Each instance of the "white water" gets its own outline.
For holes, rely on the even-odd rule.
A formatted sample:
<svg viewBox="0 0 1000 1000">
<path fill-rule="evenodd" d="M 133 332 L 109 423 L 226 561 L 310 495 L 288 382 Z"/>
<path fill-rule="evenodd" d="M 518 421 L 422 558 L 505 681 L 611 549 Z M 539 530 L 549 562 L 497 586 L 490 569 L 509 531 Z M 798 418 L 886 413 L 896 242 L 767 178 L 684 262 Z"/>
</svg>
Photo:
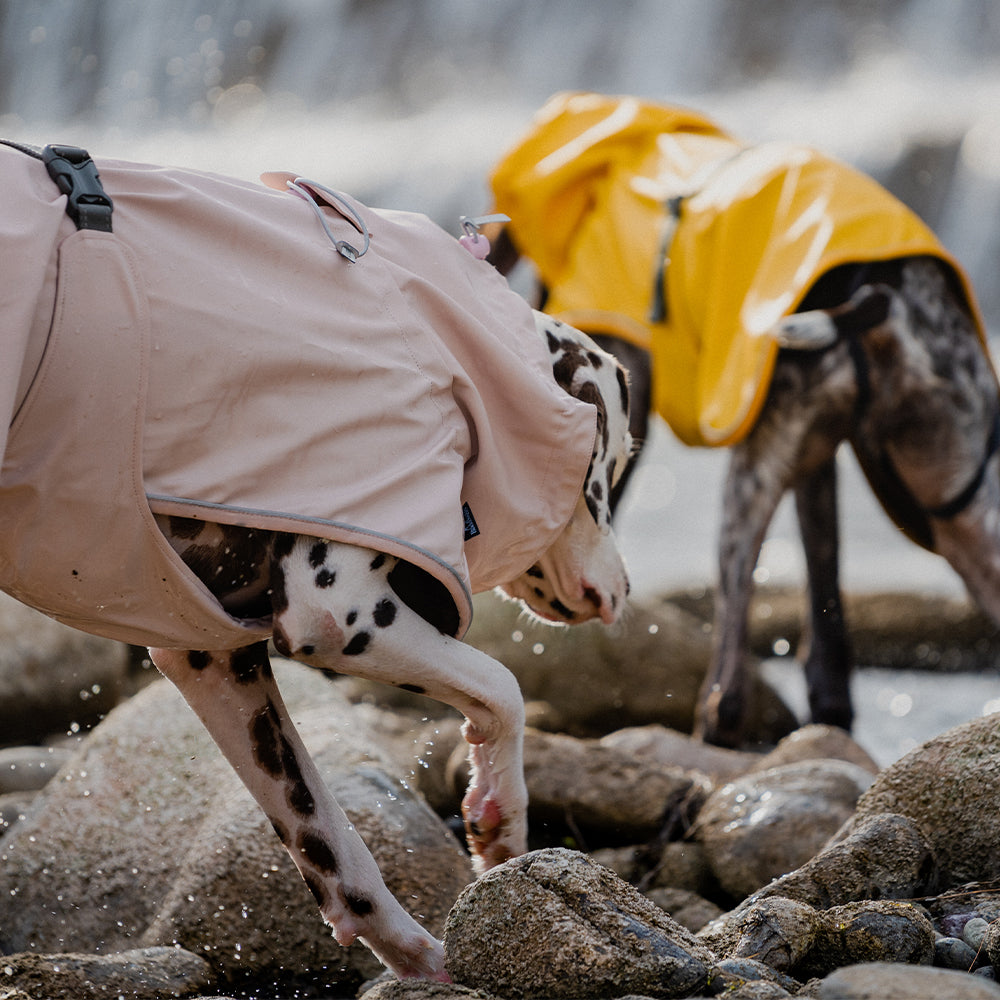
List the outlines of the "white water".
<svg viewBox="0 0 1000 1000">
<path fill-rule="evenodd" d="M 550 92 L 577 88 L 636 93 L 692 106 L 748 139 L 789 138 L 813 143 L 875 174 L 910 200 L 970 271 L 993 330 L 1000 330 L 1000 112 L 1000 6 L 989 0 L 914 0 L 872 5 L 841 4 L 833 0 L 739 3 L 733 0 L 340 0 L 145 3 L 138 0 L 18 0 L 0 7 L 0 134 L 21 140 L 77 142 L 102 155 L 184 165 L 253 178 L 266 169 L 289 169 L 351 192 L 369 203 L 424 211 L 455 232 L 458 215 L 487 207 L 485 178 L 494 160 Z M 683 449 L 662 426 L 655 435 L 618 524 L 638 594 L 712 582 L 723 453 Z M 873 501 L 846 454 L 842 488 L 843 580 L 849 590 L 900 588 L 962 594 L 961 586 L 945 563 L 904 541 Z M 964 690 L 953 678 L 899 678 L 912 702 L 880 696 L 886 681 L 859 678 L 861 740 L 883 761 L 959 719 L 977 715 L 995 687 Z M 803 575 L 794 519 L 785 504 L 764 547 L 758 577 L 773 582 L 801 582 Z"/>
</svg>

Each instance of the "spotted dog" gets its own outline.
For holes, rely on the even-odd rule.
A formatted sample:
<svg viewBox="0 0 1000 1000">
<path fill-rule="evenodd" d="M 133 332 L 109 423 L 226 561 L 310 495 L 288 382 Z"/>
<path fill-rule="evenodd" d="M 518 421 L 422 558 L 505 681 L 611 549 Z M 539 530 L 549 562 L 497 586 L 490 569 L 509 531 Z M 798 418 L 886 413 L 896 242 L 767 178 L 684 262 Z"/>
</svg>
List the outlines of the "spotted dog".
<svg viewBox="0 0 1000 1000">
<path fill-rule="evenodd" d="M 467 718 L 462 732 L 469 745 L 470 783 L 462 807 L 473 863 L 480 873 L 526 850 L 526 793 L 522 771 L 523 703 L 515 677 L 495 659 L 453 637 L 455 609 L 447 594 L 422 570 L 377 550 L 313 538 L 158 515 L 158 524 L 176 551 L 232 615 L 243 618 L 271 615 L 274 645 L 281 654 L 318 669 L 382 682 L 434 698 L 459 710 Z M 182 693 L 269 818 L 341 945 L 360 939 L 396 974 L 447 981 L 441 945 L 406 913 L 385 886 L 369 852 L 321 780 L 284 707 L 270 665 L 266 642 L 231 651 L 150 650 L 155 665 Z M 500 588 L 540 618 L 555 623 L 577 623 L 597 617 L 610 624 L 620 615 L 629 588 L 611 528 L 609 495 L 629 458 L 628 389 L 623 369 L 587 337 L 547 317 L 539 316 L 558 382 L 571 394 L 596 406 L 599 422 L 592 460 L 576 510 L 554 544 L 525 573 Z"/>
<path fill-rule="evenodd" d="M 683 442 L 731 449 L 722 502 L 713 652 L 697 709 L 696 732 L 715 744 L 740 744 L 751 692 L 746 655 L 753 573 L 770 521 L 783 494 L 794 492 L 808 576 L 808 646 L 803 656 L 812 721 L 851 728 L 853 714 L 848 683 L 852 661 L 839 584 L 835 454 L 842 441 L 850 443 L 878 500 L 910 538 L 947 559 L 985 610 L 1000 622 L 1000 408 L 997 384 L 972 290 L 958 265 L 917 217 L 871 180 L 813 150 L 785 143 L 747 145 L 690 109 L 592 94 L 555 95 L 497 165 L 491 178 L 496 209 L 511 217 L 505 228 L 493 227 L 491 262 L 508 274 L 523 255 L 534 264 L 541 307 L 588 331 L 631 372 L 633 438 L 643 441 L 651 409 L 664 417 Z M 611 502 L 616 506 L 631 469 L 621 479 Z"/>
<path fill-rule="evenodd" d="M 517 682 L 499 662 L 461 641 L 472 614 L 472 594 L 499 587 L 545 621 L 617 620 L 629 590 L 611 526 L 609 496 L 630 455 L 627 382 L 621 366 L 583 334 L 529 308 L 496 272 L 423 215 L 371 208 L 295 174 L 264 175 L 262 184 L 180 168 L 91 159 L 85 149 L 0 142 L 0 172 L 6 193 L 0 290 L 5 334 L 0 369 L 0 588 L 58 620 L 96 634 L 149 647 L 155 664 L 179 689 L 269 818 L 342 945 L 361 939 L 397 975 L 447 980 L 442 946 L 390 895 L 369 852 L 320 778 L 282 702 L 267 655 L 269 639 L 282 654 L 322 670 L 380 681 L 439 699 L 464 713 L 472 779 L 462 805 L 474 866 L 481 872 L 525 850 L 526 791 L 522 771 L 523 705 Z"/>
</svg>

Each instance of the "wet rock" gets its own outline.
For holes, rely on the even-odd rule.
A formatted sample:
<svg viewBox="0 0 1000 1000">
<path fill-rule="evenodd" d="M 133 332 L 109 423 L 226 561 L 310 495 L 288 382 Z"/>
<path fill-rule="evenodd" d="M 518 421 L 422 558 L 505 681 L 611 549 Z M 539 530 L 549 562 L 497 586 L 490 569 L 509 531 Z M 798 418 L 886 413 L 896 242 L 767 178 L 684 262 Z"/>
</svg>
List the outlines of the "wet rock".
<svg viewBox="0 0 1000 1000">
<path fill-rule="evenodd" d="M 713 957 L 694 936 L 616 875 L 577 853 L 558 848 L 531 853 L 491 870 L 463 892 L 449 916 L 444 936 L 448 970 L 455 982 L 506 997 L 597 998 L 637 994 L 662 997 L 690 996 L 705 986 Z"/>
<path fill-rule="evenodd" d="M 590 623 L 558 630 L 526 618 L 518 605 L 486 593 L 476 598 L 475 618 L 466 640 L 496 657 L 516 675 L 527 700 L 545 702 L 554 709 L 553 725 L 542 728 L 557 729 L 576 736 L 598 737 L 624 727 L 657 723 L 682 732 L 691 732 L 696 699 L 709 662 L 712 638 L 705 623 L 676 607 L 659 601 L 631 604 L 625 622 L 610 628 Z M 774 743 L 798 726 L 796 718 L 771 688 L 755 678 L 748 742 Z"/>
<path fill-rule="evenodd" d="M 1000 970 L 1000 923 L 994 922 L 990 923 L 983 937 L 982 947 L 994 970 Z"/>
<path fill-rule="evenodd" d="M 745 909 L 740 916 L 731 926 L 728 938 L 717 941 L 718 949 L 729 958 L 753 958 L 779 972 L 787 973 L 803 965 L 820 931 L 823 919 L 820 912 L 807 904 L 775 895 Z"/>
<path fill-rule="evenodd" d="M 721 915 L 723 911 L 716 905 L 698 894 L 684 889 L 672 888 L 654 888 L 645 892 L 645 896 L 666 912 L 678 923 L 692 932 L 696 932 L 712 920 Z"/>
<path fill-rule="evenodd" d="M 892 963 L 863 963 L 840 969 L 832 973 L 823 980 L 819 995 L 822 1000 L 936 1000 L 1000 1000 L 1000 987 L 965 973 L 927 966 L 917 966 Z"/>
<path fill-rule="evenodd" d="M 34 793 L 24 792 L 15 792 L 0 795 L 0 840 L 18 822 L 25 817 L 35 797 Z"/>
<path fill-rule="evenodd" d="M 59 769 L 72 755 L 72 750 L 63 747 L 17 746 L 0 749 L 0 794 L 31 792 L 40 790 L 54 777 Z"/>
<path fill-rule="evenodd" d="M 807 975 L 824 975 L 840 967 L 865 962 L 886 962 L 931 965 L 934 954 L 934 929 L 928 917 L 914 904 L 881 900 L 857 902 L 831 908 L 823 913 L 813 944 L 804 963 L 796 970 L 802 979 Z"/>
<path fill-rule="evenodd" d="M 656 835 L 673 812 L 681 811 L 687 816 L 694 816 L 710 789 L 707 782 L 679 768 L 635 757 L 593 740 L 581 740 L 562 735 L 527 730 L 524 742 L 525 778 L 529 794 L 529 818 L 533 823 L 564 822 L 568 816 L 573 825 L 582 831 L 635 843 Z"/>
<path fill-rule="evenodd" d="M 778 896 L 798 901 L 820 909 L 864 899 L 907 899 L 924 895 L 934 883 L 936 874 L 933 858 L 926 843 L 913 822 L 902 816 L 887 814 L 871 817 L 844 839 L 828 846 L 798 869 L 770 883 L 701 931 L 698 936 L 710 947 L 723 951 L 725 939 L 747 911 L 765 899 Z"/>
<path fill-rule="evenodd" d="M 779 998 L 793 995 L 798 992 L 801 985 L 794 978 L 783 975 L 764 963 L 752 958 L 727 958 L 717 963 L 712 972 L 711 988 L 713 996 L 742 997 Z"/>
<path fill-rule="evenodd" d="M 872 775 L 857 765 L 832 759 L 789 764 L 747 774 L 712 792 L 697 818 L 693 836 L 702 844 L 711 869 L 723 890 L 738 901 L 774 879 L 798 868 L 814 856 L 853 813 L 858 797 L 871 783 Z"/>
<path fill-rule="evenodd" d="M 17 902 L 6 908 L 0 926 L 0 951 L 116 951 L 133 946 L 179 944 L 205 957 L 217 972 L 227 975 L 266 974 L 278 977 L 286 969 L 325 967 L 331 980 L 355 986 L 381 968 L 362 945 L 343 950 L 323 924 L 313 900 L 261 812 L 174 688 L 161 680 L 116 710 L 87 740 L 4 843 L 4 862 L 0 869 L 0 898 Z M 468 859 L 441 821 L 404 785 L 413 760 L 398 761 L 378 749 L 377 711 L 347 704 L 337 688 L 316 671 L 279 661 L 274 667 L 289 709 L 322 774 L 372 850 L 390 890 L 434 932 L 440 933 L 448 908 L 472 875 Z"/>
<path fill-rule="evenodd" d="M 104 1000 L 108 997 L 128 997 L 134 1000 L 160 1000 L 164 997 L 176 997 L 205 992 L 215 982 L 209 963 L 197 955 L 175 947 L 154 947 L 107 954 L 64 953 L 43 955 L 28 953 L 5 955 L 0 961 L 0 997 L 8 986 L 20 989 L 30 997 L 44 997 L 50 1000 Z"/>
<path fill-rule="evenodd" d="M 842 831 L 845 836 L 876 814 L 891 812 L 908 817 L 921 832 L 941 869 L 941 888 L 1000 877 L 1000 813 L 992 796 L 983 794 L 983 790 L 1000 787 L 1000 727 L 997 716 L 987 716 L 970 721 L 928 741 L 882 771 L 872 785 L 859 800 L 854 820 Z"/>
<path fill-rule="evenodd" d="M 954 937 L 941 937 L 936 940 L 934 952 L 934 965 L 946 968 L 964 971 L 970 971 L 976 966 L 978 957 L 977 950 L 973 948 L 962 939 Z"/>
<path fill-rule="evenodd" d="M 470 988 L 454 984 L 443 984 L 424 982 L 409 979 L 405 980 L 391 979 L 376 984 L 359 995 L 365 1000 L 464 1000 L 493 1000 L 489 995 Z"/>
<path fill-rule="evenodd" d="M 729 779 L 759 768 L 763 759 L 761 754 L 715 747 L 691 736 L 659 725 L 622 728 L 601 738 L 601 744 L 643 759 L 655 761 L 688 770 L 700 771 L 716 781 Z"/>
<path fill-rule="evenodd" d="M 119 701 L 125 686 L 129 654 L 127 646 L 70 629 L 0 592 L 0 741 L 6 744 L 40 742 L 51 733 L 67 731 L 71 726 L 86 727 L 95 723 Z"/>
<path fill-rule="evenodd" d="M 758 770 L 812 760 L 826 759 L 847 761 L 874 775 L 881 769 L 867 752 L 853 740 L 849 734 L 839 727 L 808 723 L 782 739 L 774 749 L 763 757 L 754 770 Z"/>
</svg>

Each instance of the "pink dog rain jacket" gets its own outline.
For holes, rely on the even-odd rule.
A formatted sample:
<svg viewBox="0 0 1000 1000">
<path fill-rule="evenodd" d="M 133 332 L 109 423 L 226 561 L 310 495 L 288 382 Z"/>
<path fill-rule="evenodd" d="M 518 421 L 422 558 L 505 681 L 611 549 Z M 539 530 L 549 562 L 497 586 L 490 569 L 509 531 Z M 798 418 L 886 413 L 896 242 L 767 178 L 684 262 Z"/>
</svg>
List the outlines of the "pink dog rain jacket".
<svg viewBox="0 0 1000 1000">
<path fill-rule="evenodd" d="M 565 394 L 554 381 L 548 355 L 529 308 L 491 268 L 422 216 L 354 206 L 371 233 L 370 250 L 353 263 L 338 255 L 310 205 L 295 194 L 220 176 L 113 161 L 97 161 L 104 188 L 114 202 L 113 233 L 75 230 L 59 192 L 40 161 L 0 146 L 3 363 L 0 382 L 0 588 L 55 618 L 92 633 L 143 645 L 199 649 L 235 648 L 270 635 L 268 623 L 233 620 L 175 554 L 153 522 L 152 512 L 301 533 L 375 548 L 409 560 L 441 580 L 456 600 L 462 635 L 471 619 L 471 594 L 510 581 L 530 566 L 564 528 L 579 499 L 594 444 L 596 409 Z M 322 211 L 336 237 L 360 244 L 358 230 L 333 206 Z M 469 507 L 480 533 L 467 539 L 462 504 Z"/>
</svg>

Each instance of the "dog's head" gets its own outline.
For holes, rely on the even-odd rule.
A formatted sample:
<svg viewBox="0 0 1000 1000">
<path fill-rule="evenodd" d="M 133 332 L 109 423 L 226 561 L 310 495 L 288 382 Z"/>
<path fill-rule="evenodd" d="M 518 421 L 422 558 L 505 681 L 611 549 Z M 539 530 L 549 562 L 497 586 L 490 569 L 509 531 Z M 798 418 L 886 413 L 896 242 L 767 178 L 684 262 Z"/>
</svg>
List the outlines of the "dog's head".
<svg viewBox="0 0 1000 1000">
<path fill-rule="evenodd" d="M 569 394 L 597 408 L 597 430 L 592 457 L 581 496 L 566 527 L 547 552 L 521 576 L 501 588 L 505 593 L 524 602 L 537 616 L 555 623 L 578 623 L 598 616 L 608 625 L 618 619 L 628 593 L 628 578 L 611 524 L 611 490 L 626 468 L 633 447 L 629 430 L 629 395 L 627 375 L 617 361 L 581 332 L 536 311 L 536 327 L 546 339 L 557 383 Z"/>
</svg>

